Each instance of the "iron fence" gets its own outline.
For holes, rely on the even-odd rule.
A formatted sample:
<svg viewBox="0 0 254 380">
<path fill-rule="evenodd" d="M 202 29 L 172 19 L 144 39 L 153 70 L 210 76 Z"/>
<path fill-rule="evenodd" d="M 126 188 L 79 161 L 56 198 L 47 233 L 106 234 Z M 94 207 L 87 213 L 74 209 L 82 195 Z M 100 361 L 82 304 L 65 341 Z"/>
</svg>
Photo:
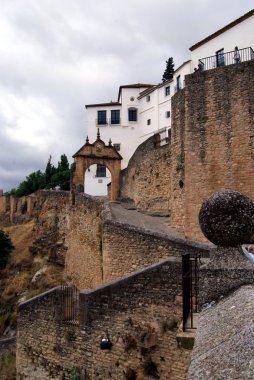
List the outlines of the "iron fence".
<svg viewBox="0 0 254 380">
<path fill-rule="evenodd" d="M 199 304 L 198 300 L 199 290 L 199 273 L 200 257 L 198 256 L 192 257 L 188 254 L 182 256 L 182 287 L 183 309 L 183 331 L 186 331 L 186 324 L 188 319 L 190 320 L 190 324 L 188 327 L 192 329 L 195 328 L 193 321 L 193 314 L 199 312 Z"/>
<path fill-rule="evenodd" d="M 75 286 L 61 285 L 61 318 L 64 323 L 72 325 L 78 325 L 79 323 L 79 292 L 77 288 Z"/>
<path fill-rule="evenodd" d="M 236 62 L 234 58 L 235 51 L 225 52 L 223 50 L 219 50 L 216 55 L 199 59 L 199 69 L 202 70 L 207 70 L 219 67 L 227 66 L 232 64 L 236 64 Z M 240 59 L 239 63 L 252 60 L 254 59 L 254 52 L 252 48 L 250 47 L 246 47 L 248 48 L 238 49 L 239 53 Z"/>
</svg>

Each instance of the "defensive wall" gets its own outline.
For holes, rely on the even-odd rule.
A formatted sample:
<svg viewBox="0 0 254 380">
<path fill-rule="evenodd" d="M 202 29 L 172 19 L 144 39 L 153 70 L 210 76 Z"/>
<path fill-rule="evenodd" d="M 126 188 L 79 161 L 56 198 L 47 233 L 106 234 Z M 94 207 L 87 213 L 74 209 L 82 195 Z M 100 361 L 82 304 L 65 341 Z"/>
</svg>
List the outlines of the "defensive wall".
<svg viewBox="0 0 254 380">
<path fill-rule="evenodd" d="M 120 183 L 120 199 L 131 200 L 133 201 L 137 209 L 145 210 L 167 214 L 170 210 L 169 202 L 170 196 L 171 162 L 171 156 L 168 144 L 170 144 L 170 136 L 167 144 L 160 146 L 159 134 L 149 138 L 138 147 L 128 163 L 128 167 L 121 172 Z"/>
<path fill-rule="evenodd" d="M 73 282 L 79 289 L 86 288 L 93 288 L 99 286 L 103 282 L 102 233 L 102 214 L 103 202 L 96 198 L 81 194 L 77 194 L 68 211 L 69 224 L 67 230 L 66 243 L 68 247 L 65 262 L 65 271 L 71 278 Z"/>
<path fill-rule="evenodd" d="M 64 314 L 61 288 L 56 288 L 20 305 L 19 310 L 17 349 L 17 379 L 71 379 L 75 371 L 80 374 L 82 378 L 94 380 L 111 379 L 135 379 L 134 375 L 141 379 L 150 379 L 152 373 L 158 375 L 161 379 L 184 380 L 189 363 L 191 351 L 178 346 L 176 340 L 177 326 L 181 319 L 181 263 L 179 259 L 171 258 L 148 268 L 138 271 L 97 289 L 90 291 L 82 291 L 79 296 L 79 316 L 75 323 L 64 323 L 63 318 Z M 102 339 L 108 339 L 112 344 L 111 349 L 102 350 L 100 346 Z"/>
<path fill-rule="evenodd" d="M 184 254 L 188 253 L 192 255 L 198 255 L 204 257 L 209 257 L 209 246 L 193 241 L 187 241 L 172 235 L 151 231 L 141 227 L 136 227 L 113 219 L 109 206 L 105 203 L 103 217 L 102 241 L 103 253 L 103 278 L 104 282 L 111 281 L 134 271 L 156 263 L 161 260 L 171 257 L 180 257 Z"/>
<path fill-rule="evenodd" d="M 185 235 L 187 239 L 205 240 L 199 228 L 198 216 L 201 205 L 206 198 L 216 191 L 227 189 L 237 190 L 254 199 L 254 189 L 249 183 L 254 174 L 254 85 L 254 60 L 237 65 L 233 65 L 196 73 L 186 76 L 185 81 L 185 88 L 172 98 L 172 111 L 173 119 L 171 137 L 171 200 L 171 222 L 173 226 L 184 226 Z M 184 191 L 176 184 L 181 178 L 184 183 Z M 178 166 L 178 175 L 175 174 Z"/>
<path fill-rule="evenodd" d="M 94 197 L 79 193 L 70 197 L 70 193 L 65 191 L 43 191 L 38 192 L 32 196 L 33 206 L 29 215 L 34 217 L 36 221 L 34 231 L 36 238 L 30 248 L 31 253 L 47 256 L 48 260 L 64 266 L 65 271 L 74 285 L 81 289 L 87 288 L 91 289 L 103 284 L 172 256 L 178 257 L 186 253 L 195 253 L 204 256 L 208 255 L 208 246 L 193 241 L 189 241 L 165 234 L 147 230 L 145 228 L 132 226 L 112 218 L 109 203 Z"/>
</svg>

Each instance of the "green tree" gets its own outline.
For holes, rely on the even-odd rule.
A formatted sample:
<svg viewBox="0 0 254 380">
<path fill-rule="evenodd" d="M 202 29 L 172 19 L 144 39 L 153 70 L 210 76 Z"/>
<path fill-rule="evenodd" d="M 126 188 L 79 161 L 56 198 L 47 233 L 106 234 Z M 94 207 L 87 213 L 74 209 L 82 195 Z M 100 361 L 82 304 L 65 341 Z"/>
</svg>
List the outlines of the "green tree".
<svg viewBox="0 0 254 380">
<path fill-rule="evenodd" d="M 17 189 L 16 194 L 17 197 L 21 197 L 27 195 L 28 195 L 40 189 L 46 188 L 45 187 L 45 174 L 39 170 L 37 171 L 32 173 L 28 176 L 27 176 L 25 181 L 21 182 Z"/>
<path fill-rule="evenodd" d="M 173 57 L 170 57 L 166 62 L 166 68 L 163 75 L 162 80 L 164 82 L 168 80 L 173 78 L 174 70 L 174 66 Z"/>
<path fill-rule="evenodd" d="M 60 162 L 58 162 L 58 166 L 57 170 L 62 172 L 63 171 L 69 170 L 69 164 L 67 156 L 64 154 L 62 154 L 60 158 Z"/>
<path fill-rule="evenodd" d="M 46 167 L 45 172 L 45 182 L 46 188 L 51 186 L 48 186 L 50 183 L 52 175 L 56 172 L 56 169 L 53 164 L 52 166 L 51 160 L 52 158 L 50 154 Z"/>
<path fill-rule="evenodd" d="M 11 253 L 13 251 L 14 247 L 8 235 L 4 231 L 0 230 L 0 269 L 4 269 L 6 266 Z"/>
<path fill-rule="evenodd" d="M 58 185 L 60 186 L 62 190 L 70 190 L 70 167 L 67 156 L 64 154 L 62 154 L 58 163 L 58 165 L 56 168 L 51 162 L 51 155 L 50 155 L 45 169 L 45 173 L 43 173 L 39 170 L 30 174 L 26 178 L 26 180 L 20 183 L 17 189 L 13 189 L 5 195 L 12 195 L 18 197 L 26 196 L 40 189 L 48 189 L 53 188 Z"/>
</svg>

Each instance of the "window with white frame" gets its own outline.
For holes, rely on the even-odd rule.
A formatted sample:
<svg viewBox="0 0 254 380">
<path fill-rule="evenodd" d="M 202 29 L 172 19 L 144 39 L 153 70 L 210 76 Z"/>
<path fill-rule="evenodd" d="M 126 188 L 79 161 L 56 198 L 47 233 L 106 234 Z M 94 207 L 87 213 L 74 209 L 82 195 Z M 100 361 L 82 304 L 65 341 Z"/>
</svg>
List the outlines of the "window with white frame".
<svg viewBox="0 0 254 380">
<path fill-rule="evenodd" d="M 170 118 L 170 111 L 166 111 L 165 113 L 165 117 L 168 118 Z"/>
<path fill-rule="evenodd" d="M 132 122 L 136 122 L 137 120 L 137 109 L 135 108 L 129 108 L 128 111 L 128 120 Z"/>
<path fill-rule="evenodd" d="M 147 119 L 147 125 L 151 125 L 151 119 Z"/>
<path fill-rule="evenodd" d="M 103 165 L 98 164 L 96 170 L 96 177 L 106 177 L 106 167 L 107 166 Z"/>
<path fill-rule="evenodd" d="M 170 94 L 170 86 L 166 86 L 168 87 L 165 87 L 165 96 L 169 96 Z"/>
<path fill-rule="evenodd" d="M 150 102 L 150 95 L 147 95 L 146 98 L 146 102 Z"/>
<path fill-rule="evenodd" d="M 99 125 L 103 125 L 107 124 L 107 111 L 105 110 L 100 110 L 102 111 L 98 111 L 97 114 L 97 124 Z"/>
<path fill-rule="evenodd" d="M 111 124 L 120 124 L 120 110 L 111 110 Z"/>
</svg>

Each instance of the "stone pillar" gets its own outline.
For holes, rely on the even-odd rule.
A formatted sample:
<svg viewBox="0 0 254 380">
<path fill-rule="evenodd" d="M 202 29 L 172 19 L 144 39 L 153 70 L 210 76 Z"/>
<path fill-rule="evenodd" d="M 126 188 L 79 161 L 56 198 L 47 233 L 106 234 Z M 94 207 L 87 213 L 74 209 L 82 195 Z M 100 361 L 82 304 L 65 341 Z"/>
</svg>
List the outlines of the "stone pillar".
<svg viewBox="0 0 254 380">
<path fill-rule="evenodd" d="M 200 268 L 200 303 L 202 304 L 216 300 L 243 285 L 250 284 L 254 284 L 254 265 L 245 256 L 242 250 L 241 246 L 245 244 L 254 244 L 254 204 L 252 200 L 239 192 L 230 190 L 215 193 L 208 198 L 203 204 L 200 210 L 199 217 L 200 227 L 206 238 L 210 240 L 213 244 L 217 245 L 217 249 L 210 251 L 211 261 Z"/>
<path fill-rule="evenodd" d="M 17 199 L 15 197 L 11 196 L 10 199 L 10 220 L 11 224 L 13 222 L 14 214 L 16 213 L 17 209 Z"/>
</svg>

